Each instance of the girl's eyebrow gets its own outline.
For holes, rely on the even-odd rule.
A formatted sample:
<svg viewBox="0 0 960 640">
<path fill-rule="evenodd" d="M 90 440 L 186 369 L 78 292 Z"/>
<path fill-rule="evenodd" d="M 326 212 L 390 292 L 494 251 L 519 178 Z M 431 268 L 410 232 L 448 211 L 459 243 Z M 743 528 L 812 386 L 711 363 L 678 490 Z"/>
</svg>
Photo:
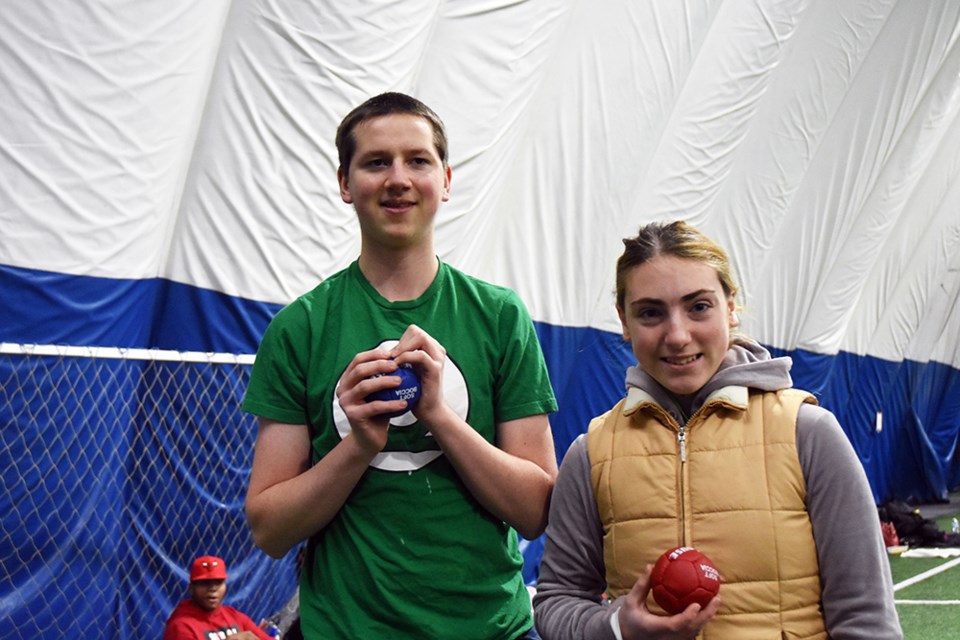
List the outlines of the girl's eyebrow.
<svg viewBox="0 0 960 640">
<path fill-rule="evenodd" d="M 665 303 L 662 300 L 653 298 L 641 298 L 630 302 L 630 306 L 645 305 L 660 306 L 664 306 Z"/>
<path fill-rule="evenodd" d="M 715 289 L 703 288 L 689 293 L 681 297 L 681 302 L 687 302 L 707 294 L 715 294 Z M 641 298 L 630 302 L 630 306 L 643 304 L 648 305 L 663 306 L 666 304 L 662 300 L 654 298 Z"/>
<path fill-rule="evenodd" d="M 686 302 L 701 296 L 714 293 L 714 289 L 701 289 L 685 295 L 681 298 L 681 301 Z"/>
</svg>

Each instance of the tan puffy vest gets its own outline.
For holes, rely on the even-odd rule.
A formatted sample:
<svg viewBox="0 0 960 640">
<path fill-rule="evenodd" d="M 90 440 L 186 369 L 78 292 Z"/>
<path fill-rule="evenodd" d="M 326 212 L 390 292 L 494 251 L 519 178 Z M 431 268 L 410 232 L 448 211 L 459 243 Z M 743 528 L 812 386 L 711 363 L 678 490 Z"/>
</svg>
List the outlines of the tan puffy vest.
<svg viewBox="0 0 960 640">
<path fill-rule="evenodd" d="M 805 506 L 806 491 L 796 446 L 796 416 L 802 402 L 816 402 L 812 395 L 798 390 L 748 393 L 745 387 L 728 387 L 715 392 L 684 428 L 685 463 L 681 464 L 678 423 L 643 391 L 632 387 L 626 399 L 590 423 L 587 437 L 593 488 L 603 529 L 608 596 L 615 597 L 628 593 L 646 563 L 654 563 L 663 551 L 682 544 L 698 548 L 712 560 L 722 575 L 722 607 L 700 636 L 705 640 L 778 640 L 782 638 L 827 639 L 820 601 L 819 571 L 811 524 Z M 647 606 L 659 613 L 663 613 L 650 596 Z"/>
</svg>

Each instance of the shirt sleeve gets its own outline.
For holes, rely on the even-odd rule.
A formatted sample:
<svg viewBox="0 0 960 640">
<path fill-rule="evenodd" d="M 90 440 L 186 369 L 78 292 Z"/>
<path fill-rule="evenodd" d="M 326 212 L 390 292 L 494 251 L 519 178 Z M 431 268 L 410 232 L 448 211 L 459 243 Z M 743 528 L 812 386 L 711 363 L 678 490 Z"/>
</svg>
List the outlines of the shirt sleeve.
<svg viewBox="0 0 960 640">
<path fill-rule="evenodd" d="M 256 634 L 260 640 L 273 640 L 265 631 L 250 618 L 244 614 L 240 613 L 245 619 L 244 625 L 250 625 L 242 627 L 246 630 L 248 630 Z"/>
<path fill-rule="evenodd" d="M 191 626 L 186 622 L 172 617 L 167 623 L 164 631 L 163 640 L 194 640 L 194 636 Z"/>
<path fill-rule="evenodd" d="M 590 467 L 585 435 L 581 435 L 571 445 L 562 463 L 551 501 L 544 553 L 541 560 L 540 575 L 534 602 L 537 629 L 545 640 L 616 640 L 610 618 L 615 608 L 603 603 L 603 594 L 606 588 L 602 541 L 602 529 L 590 479 Z"/>
<path fill-rule="evenodd" d="M 306 349 L 302 348 L 308 325 L 305 311 L 299 302 L 295 302 L 280 311 L 269 324 L 258 349 L 243 403 L 243 410 L 258 416 L 290 424 L 307 424 L 306 380 L 307 364 L 304 360 Z"/>
<path fill-rule="evenodd" d="M 262 629 L 248 616 L 244 613 L 232 607 L 225 607 L 225 613 L 228 613 L 232 623 L 238 627 L 242 631 L 249 631 L 253 633 L 262 640 L 272 640 L 263 629 Z"/>
<path fill-rule="evenodd" d="M 498 315 L 501 358 L 496 375 L 495 405 L 497 422 L 504 422 L 529 416 L 557 411 L 557 404 L 550 381 L 541 346 L 532 321 L 526 308 L 515 292 L 510 291 L 504 298 Z"/>
<path fill-rule="evenodd" d="M 824 614 L 828 632 L 832 640 L 903 639 L 895 607 L 892 580 L 873 495 L 860 460 L 833 414 L 820 407 L 806 404 L 801 407 L 797 421 L 797 446 L 807 488 L 808 510 L 812 525 L 818 556 Z"/>
</svg>

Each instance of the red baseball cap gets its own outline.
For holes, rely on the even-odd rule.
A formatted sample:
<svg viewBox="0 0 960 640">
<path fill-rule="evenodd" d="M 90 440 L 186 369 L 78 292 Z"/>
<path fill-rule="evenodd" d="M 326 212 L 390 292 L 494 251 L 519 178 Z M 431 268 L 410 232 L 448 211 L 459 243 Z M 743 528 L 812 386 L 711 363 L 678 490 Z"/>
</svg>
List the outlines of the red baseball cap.
<svg viewBox="0 0 960 640">
<path fill-rule="evenodd" d="M 221 558 L 214 556 L 203 556 L 194 560 L 190 575 L 190 582 L 201 580 L 226 580 L 227 576 L 225 562 Z"/>
</svg>

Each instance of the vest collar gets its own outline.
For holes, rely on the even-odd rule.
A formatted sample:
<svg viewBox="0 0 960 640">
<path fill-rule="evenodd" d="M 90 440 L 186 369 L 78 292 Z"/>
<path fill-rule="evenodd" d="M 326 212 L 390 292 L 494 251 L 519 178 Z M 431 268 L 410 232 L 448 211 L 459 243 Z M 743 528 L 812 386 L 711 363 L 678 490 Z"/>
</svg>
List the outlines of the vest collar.
<svg viewBox="0 0 960 640">
<path fill-rule="evenodd" d="M 715 390 L 704 400 L 703 407 L 715 402 L 721 402 L 739 409 L 746 410 L 748 403 L 749 395 L 747 386 L 730 385 Z M 635 412 L 643 405 L 651 405 L 660 406 L 656 399 L 646 391 L 640 388 L 632 386 L 628 388 L 627 395 L 623 405 L 623 415 L 628 416 Z"/>
</svg>

